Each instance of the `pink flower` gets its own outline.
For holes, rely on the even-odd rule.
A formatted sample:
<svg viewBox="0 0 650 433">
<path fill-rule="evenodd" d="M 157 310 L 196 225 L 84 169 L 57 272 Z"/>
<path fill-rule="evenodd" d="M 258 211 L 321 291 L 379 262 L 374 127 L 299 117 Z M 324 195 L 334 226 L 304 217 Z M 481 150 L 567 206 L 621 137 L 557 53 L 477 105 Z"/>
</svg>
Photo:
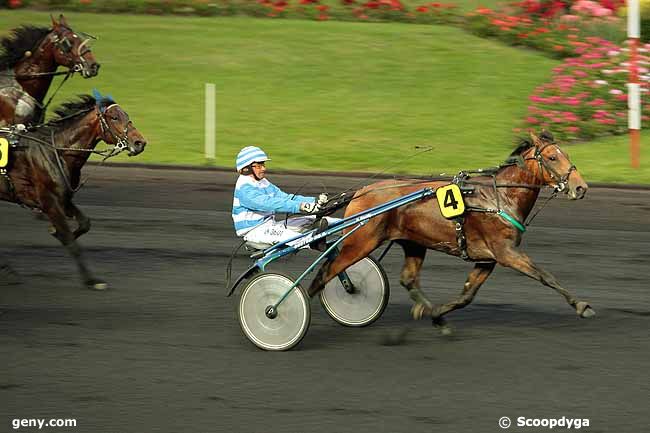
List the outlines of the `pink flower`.
<svg viewBox="0 0 650 433">
<path fill-rule="evenodd" d="M 596 107 L 597 106 L 601 106 L 605 104 L 605 102 L 604 100 L 600 98 L 597 98 L 593 100 L 588 102 L 587 101 L 587 105 Z M 601 111 L 600 109 L 599 111 Z M 598 114 L 598 111 L 597 112 Z"/>
</svg>

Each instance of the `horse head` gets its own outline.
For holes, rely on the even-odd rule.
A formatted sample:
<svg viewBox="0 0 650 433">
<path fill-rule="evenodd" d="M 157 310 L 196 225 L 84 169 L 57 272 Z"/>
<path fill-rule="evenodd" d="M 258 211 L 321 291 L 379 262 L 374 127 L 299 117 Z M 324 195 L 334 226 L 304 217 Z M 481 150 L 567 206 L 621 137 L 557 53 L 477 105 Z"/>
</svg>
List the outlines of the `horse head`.
<svg viewBox="0 0 650 433">
<path fill-rule="evenodd" d="M 147 143 L 144 137 L 134 126 L 127 113 L 109 96 L 101 96 L 96 91 L 94 96 L 96 102 L 95 111 L 99 129 L 96 135 L 108 144 L 114 145 L 118 153 L 123 150 L 127 150 L 128 156 L 134 156 L 143 152 Z"/>
<path fill-rule="evenodd" d="M 85 78 L 90 78 L 97 75 L 100 65 L 96 60 L 89 46 L 90 40 L 94 38 L 90 35 L 77 33 L 70 28 L 63 15 L 60 15 L 58 23 L 52 16 L 52 29 L 48 38 L 52 43 L 54 58 L 57 64 L 67 67 L 76 72 L 78 72 Z"/>
<path fill-rule="evenodd" d="M 538 175 L 540 179 L 544 184 L 552 187 L 558 192 L 565 192 L 570 200 L 582 199 L 587 192 L 588 186 L 575 166 L 570 160 L 568 155 L 557 145 L 551 133 L 543 130 L 539 137 L 531 131 L 530 135 L 532 144 L 529 149 L 523 156 L 525 161 L 533 161 L 538 167 Z"/>
</svg>

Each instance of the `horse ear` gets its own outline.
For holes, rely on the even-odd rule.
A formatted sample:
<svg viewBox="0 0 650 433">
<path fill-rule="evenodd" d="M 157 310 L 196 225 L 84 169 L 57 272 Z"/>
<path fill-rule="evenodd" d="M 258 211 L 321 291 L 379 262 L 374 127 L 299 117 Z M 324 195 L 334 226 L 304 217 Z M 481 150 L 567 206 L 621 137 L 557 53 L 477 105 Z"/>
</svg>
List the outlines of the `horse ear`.
<svg viewBox="0 0 650 433">
<path fill-rule="evenodd" d="M 68 25 L 64 16 L 62 15 L 64 14 L 60 14 L 59 19 L 59 24 L 64 26 L 68 26 Z"/>
<path fill-rule="evenodd" d="M 533 146 L 537 147 L 540 143 L 540 140 L 538 136 L 531 130 L 529 132 Z"/>
<path fill-rule="evenodd" d="M 547 142 L 552 143 L 556 142 L 555 141 L 554 137 L 552 134 L 552 133 L 545 129 L 543 129 L 540 135 L 540 139 Z"/>
<path fill-rule="evenodd" d="M 53 15 L 50 14 L 51 19 L 52 23 L 52 25 L 55 29 L 59 24 L 55 19 L 53 16 Z"/>
</svg>

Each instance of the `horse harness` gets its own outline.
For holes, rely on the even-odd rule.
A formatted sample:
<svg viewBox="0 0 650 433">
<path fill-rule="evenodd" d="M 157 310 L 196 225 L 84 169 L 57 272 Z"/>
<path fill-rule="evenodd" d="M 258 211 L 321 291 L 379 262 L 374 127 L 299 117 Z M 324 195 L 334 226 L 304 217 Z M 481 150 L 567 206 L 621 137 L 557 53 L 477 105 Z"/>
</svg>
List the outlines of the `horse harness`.
<svg viewBox="0 0 650 433">
<path fill-rule="evenodd" d="M 536 147 L 534 155 L 523 160 L 536 160 L 541 172 L 547 171 L 552 179 L 557 182 L 553 192 L 540 208 L 526 221 L 522 223 L 502 209 L 500 203 L 498 188 L 519 188 L 540 189 L 545 187 L 544 185 L 526 184 L 498 184 L 496 178 L 497 173 L 503 168 L 518 164 L 517 159 L 512 159 L 497 167 L 460 172 L 453 178 L 452 183 L 458 186 L 463 196 L 471 196 L 475 191 L 475 185 L 486 185 L 485 183 L 472 181 L 470 174 L 478 174 L 492 177 L 491 183 L 496 199 L 496 208 L 488 208 L 476 206 L 467 206 L 465 210 L 470 211 L 496 214 L 514 226 L 519 232 L 523 233 L 540 211 L 558 194 L 566 190 L 571 173 L 576 170 L 576 166 L 572 164 L 565 175 L 561 175 L 545 161 L 542 155 L 543 150 L 550 145 L 555 145 L 553 141 L 542 146 Z M 467 251 L 467 242 L 464 227 L 465 219 L 464 213 L 451 219 L 455 224 L 456 239 L 461 258 L 467 261 L 471 260 Z"/>
</svg>

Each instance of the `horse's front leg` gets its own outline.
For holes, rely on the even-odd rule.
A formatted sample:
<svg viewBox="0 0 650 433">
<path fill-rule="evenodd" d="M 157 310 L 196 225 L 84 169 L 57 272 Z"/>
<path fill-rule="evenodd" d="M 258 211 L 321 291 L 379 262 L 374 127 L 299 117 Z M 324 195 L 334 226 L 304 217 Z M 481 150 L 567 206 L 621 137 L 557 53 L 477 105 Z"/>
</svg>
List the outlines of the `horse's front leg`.
<svg viewBox="0 0 650 433">
<path fill-rule="evenodd" d="M 512 268 L 538 281 L 547 286 L 552 288 L 564 297 L 568 304 L 572 306 L 580 317 L 587 318 L 595 315 L 595 312 L 587 302 L 583 301 L 577 301 L 570 292 L 560 285 L 554 276 L 535 264 L 529 256 L 522 252 L 512 249 L 508 249 L 497 255 L 497 262 L 502 265 Z"/>
<path fill-rule="evenodd" d="M 44 211 L 52 225 L 50 232 L 54 231 L 53 235 L 65 246 L 77 263 L 82 279 L 87 288 L 98 290 L 104 290 L 108 288 L 107 283 L 92 276 L 92 275 L 85 263 L 80 246 L 76 241 L 73 232 L 71 231 L 62 208 L 57 204 L 51 204 L 50 206 L 44 205 Z"/>
<path fill-rule="evenodd" d="M 78 226 L 73 234 L 76 239 L 90 230 L 91 226 L 91 222 L 90 218 L 83 213 L 75 204 L 70 201 L 67 206 L 66 213 L 69 217 L 73 217 L 76 221 Z"/>
<path fill-rule="evenodd" d="M 441 328 L 441 332 L 446 335 L 451 333 L 451 329 L 447 324 L 443 316 L 451 311 L 465 307 L 471 303 L 479 289 L 491 274 L 496 265 L 496 262 L 480 262 L 475 264 L 474 268 L 470 273 L 464 285 L 460 297 L 453 301 L 442 305 L 437 306 L 433 309 L 432 316 L 433 325 Z"/>
<path fill-rule="evenodd" d="M 86 233 L 90 230 L 91 226 L 91 222 L 90 218 L 85 215 L 75 204 L 70 201 L 70 202 L 65 205 L 65 215 L 69 218 L 73 218 L 77 223 L 77 229 L 73 233 L 75 239 Z M 49 233 L 56 238 L 62 241 L 60 236 L 54 225 L 50 225 L 49 229 Z"/>
</svg>

